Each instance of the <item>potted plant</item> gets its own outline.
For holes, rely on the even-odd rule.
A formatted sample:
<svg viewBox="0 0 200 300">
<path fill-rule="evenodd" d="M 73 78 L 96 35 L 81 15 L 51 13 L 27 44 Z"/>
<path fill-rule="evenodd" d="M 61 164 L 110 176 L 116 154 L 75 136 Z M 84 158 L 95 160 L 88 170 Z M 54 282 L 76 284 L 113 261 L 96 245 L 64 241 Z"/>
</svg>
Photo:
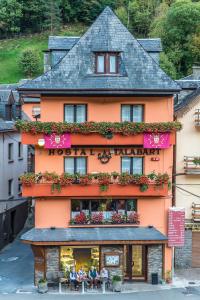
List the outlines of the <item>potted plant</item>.
<svg viewBox="0 0 200 300">
<path fill-rule="evenodd" d="M 88 223 L 87 217 L 84 212 L 81 212 L 74 217 L 74 224 L 87 224 L 87 221 Z"/>
<path fill-rule="evenodd" d="M 166 271 L 165 279 L 167 281 L 165 282 L 169 284 L 172 283 L 172 274 L 170 270 Z"/>
<path fill-rule="evenodd" d="M 111 182 L 111 175 L 107 173 L 99 173 L 98 176 L 98 183 L 100 187 L 100 190 L 103 191 L 107 191 L 108 189 L 108 187 Z"/>
<path fill-rule="evenodd" d="M 65 185 L 70 185 L 72 184 L 74 179 L 73 175 L 67 173 L 63 173 L 60 177 L 60 184 L 64 186 Z"/>
<path fill-rule="evenodd" d="M 38 292 L 41 293 L 46 293 L 48 290 L 47 280 L 44 278 L 43 278 L 39 280 L 38 283 Z"/>
<path fill-rule="evenodd" d="M 138 183 L 140 187 L 140 191 L 143 192 L 144 192 L 148 189 L 149 185 L 149 178 L 145 175 L 140 175 L 138 178 L 138 180 L 137 185 Z"/>
<path fill-rule="evenodd" d="M 124 223 L 125 219 L 124 221 L 124 216 L 120 213 L 115 212 L 115 213 L 112 214 L 111 218 L 111 222 L 114 224 L 120 224 Z"/>
<path fill-rule="evenodd" d="M 195 157 L 193 160 L 193 162 L 196 166 L 200 165 L 200 157 Z"/>
<path fill-rule="evenodd" d="M 132 212 L 129 214 L 128 213 L 127 219 L 127 223 L 134 224 L 139 224 L 140 223 L 139 220 L 139 214 L 134 211 Z"/>
<path fill-rule="evenodd" d="M 103 218 L 103 213 L 101 212 L 97 212 L 99 213 L 93 213 L 91 216 L 91 223 L 94 224 L 102 224 L 103 222 L 104 216 Z"/>
<path fill-rule="evenodd" d="M 118 177 L 119 175 L 119 173 L 114 171 L 114 172 L 111 173 L 111 175 L 115 181 Z"/>
<path fill-rule="evenodd" d="M 20 176 L 20 182 L 25 185 L 31 185 L 35 183 L 36 179 L 36 177 L 34 173 L 27 173 L 25 174 Z"/>
<path fill-rule="evenodd" d="M 86 185 L 91 184 L 92 180 L 92 175 L 91 174 L 87 174 L 85 175 L 80 175 L 79 181 L 80 185 Z"/>
<path fill-rule="evenodd" d="M 119 184 L 122 185 L 126 185 L 130 184 L 131 179 L 131 175 L 127 172 L 125 172 L 119 175 L 119 179 L 117 180 L 119 180 Z"/>
<path fill-rule="evenodd" d="M 120 276 L 119 275 L 115 275 L 112 277 L 112 281 L 113 291 L 117 292 L 121 292 L 122 288 L 122 280 Z"/>
</svg>

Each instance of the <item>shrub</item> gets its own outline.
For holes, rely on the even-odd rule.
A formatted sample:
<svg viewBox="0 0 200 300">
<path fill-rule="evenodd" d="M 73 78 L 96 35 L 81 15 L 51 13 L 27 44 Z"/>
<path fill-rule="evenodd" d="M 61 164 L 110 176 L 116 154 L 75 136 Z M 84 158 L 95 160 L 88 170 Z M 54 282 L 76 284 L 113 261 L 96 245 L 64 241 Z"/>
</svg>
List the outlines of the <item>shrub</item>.
<svg viewBox="0 0 200 300">
<path fill-rule="evenodd" d="M 38 53 L 36 50 L 29 48 L 31 49 L 26 49 L 23 51 L 19 60 L 19 66 L 24 75 L 28 77 L 33 77 L 33 76 L 38 74 L 40 69 L 40 58 Z"/>
</svg>

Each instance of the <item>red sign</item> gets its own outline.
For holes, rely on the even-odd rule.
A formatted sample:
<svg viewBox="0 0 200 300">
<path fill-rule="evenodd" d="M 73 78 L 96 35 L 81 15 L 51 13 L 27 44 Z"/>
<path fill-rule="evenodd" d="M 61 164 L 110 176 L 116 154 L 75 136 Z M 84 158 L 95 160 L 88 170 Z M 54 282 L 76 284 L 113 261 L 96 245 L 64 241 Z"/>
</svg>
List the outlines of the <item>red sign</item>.
<svg viewBox="0 0 200 300">
<path fill-rule="evenodd" d="M 182 208 L 177 208 L 173 207 L 169 209 L 168 228 L 168 246 L 171 247 L 178 246 L 182 246 L 184 245 L 185 235 L 185 210 Z"/>
<path fill-rule="evenodd" d="M 170 134 L 168 133 L 144 133 L 144 148 L 156 148 L 165 149 L 170 147 Z"/>
<path fill-rule="evenodd" d="M 69 148 L 71 147 L 70 134 L 66 133 L 60 134 L 61 135 L 53 133 L 49 135 L 44 135 L 45 144 L 45 148 L 48 149 L 60 149 Z"/>
</svg>

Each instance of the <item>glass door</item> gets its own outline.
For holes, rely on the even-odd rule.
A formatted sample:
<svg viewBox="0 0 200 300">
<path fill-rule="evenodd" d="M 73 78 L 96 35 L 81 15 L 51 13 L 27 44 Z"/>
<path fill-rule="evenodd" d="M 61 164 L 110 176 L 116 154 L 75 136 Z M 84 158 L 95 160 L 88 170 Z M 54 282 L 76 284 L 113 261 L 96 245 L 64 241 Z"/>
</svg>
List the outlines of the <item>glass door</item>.
<svg viewBox="0 0 200 300">
<path fill-rule="evenodd" d="M 125 246 L 126 251 L 124 252 L 126 253 L 125 256 L 126 267 L 125 274 L 125 279 L 132 280 L 138 280 L 145 281 L 146 279 L 146 246 L 140 245 L 129 245 Z"/>
</svg>

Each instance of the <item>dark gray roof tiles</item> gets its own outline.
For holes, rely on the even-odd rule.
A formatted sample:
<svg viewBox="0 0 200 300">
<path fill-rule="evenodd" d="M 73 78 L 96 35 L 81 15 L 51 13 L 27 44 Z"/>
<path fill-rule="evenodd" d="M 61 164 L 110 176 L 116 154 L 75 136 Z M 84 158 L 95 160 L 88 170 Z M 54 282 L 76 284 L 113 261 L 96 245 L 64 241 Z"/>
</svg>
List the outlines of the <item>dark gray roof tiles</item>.
<svg viewBox="0 0 200 300">
<path fill-rule="evenodd" d="M 52 229 L 38 229 L 34 228 L 30 230 L 21 236 L 21 239 L 26 241 L 41 242 L 57 242 L 86 241 L 134 241 L 138 240 L 143 241 L 149 241 L 153 240 L 158 241 L 163 241 L 167 240 L 167 237 L 153 227 L 149 228 L 150 227 L 116 227 L 110 228 L 112 227 L 104 227 L 100 228 L 72 228 L 58 229 L 60 228 Z"/>
<path fill-rule="evenodd" d="M 48 45 L 48 49 L 51 50 L 70 50 L 77 42 L 80 38 L 81 37 L 74 37 L 56 36 L 49 36 Z"/>
<path fill-rule="evenodd" d="M 54 36 L 49 36 L 48 45 L 48 50 L 69 50 L 77 43 L 80 38 L 81 37 Z M 162 50 L 161 38 L 149 38 L 147 39 L 137 39 L 137 40 L 147 52 L 161 52 Z"/>
<path fill-rule="evenodd" d="M 176 80 L 176 81 L 182 89 L 190 89 L 188 90 L 192 89 L 191 90 L 195 89 L 200 86 L 200 78 L 199 80 L 195 80 L 190 78 L 187 79 L 183 78 L 185 79 Z"/>
<path fill-rule="evenodd" d="M 14 122 L 10 121 L 5 121 L 2 119 L 0 119 L 0 132 L 12 131 L 16 131 L 15 127 Z"/>
<path fill-rule="evenodd" d="M 175 113 L 179 112 L 192 102 L 199 96 L 200 96 L 200 86 L 199 88 L 193 91 L 193 92 L 186 96 L 182 99 L 181 100 L 181 101 L 174 106 Z"/>
<path fill-rule="evenodd" d="M 112 91 L 136 91 L 142 94 L 147 91 L 153 94 L 157 92 L 172 93 L 180 91 L 179 85 L 169 77 L 165 73 L 124 26 L 108 6 L 100 15 L 93 24 L 61 61 L 49 71 L 33 80 L 29 81 L 18 88 L 22 91 L 31 90 L 36 92 L 46 90 L 51 92 L 60 91 L 70 92 L 79 90 L 83 92 L 92 91 L 96 92 L 103 91 L 107 94 L 107 90 Z M 94 74 L 94 51 L 120 51 L 120 59 L 119 74 L 111 76 L 106 75 L 102 76 Z"/>
</svg>

